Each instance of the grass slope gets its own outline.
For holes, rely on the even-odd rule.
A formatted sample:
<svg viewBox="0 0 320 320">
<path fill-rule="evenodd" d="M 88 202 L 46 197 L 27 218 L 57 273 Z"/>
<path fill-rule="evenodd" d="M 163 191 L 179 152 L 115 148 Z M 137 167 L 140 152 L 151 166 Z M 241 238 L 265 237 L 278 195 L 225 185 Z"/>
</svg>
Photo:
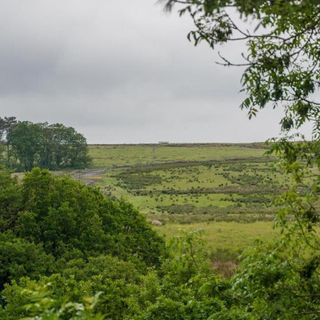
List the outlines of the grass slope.
<svg viewBox="0 0 320 320">
<path fill-rule="evenodd" d="M 239 253 L 257 239 L 272 240 L 276 235 L 271 222 L 275 210 L 272 205 L 272 199 L 287 187 L 287 178 L 278 172 L 275 160 L 265 155 L 266 145 L 259 144 L 204 144 L 112 145 L 90 145 L 90 155 L 93 159 L 93 167 L 85 171 L 75 171 L 73 175 L 89 184 L 98 184 L 106 194 L 116 198 L 125 198 L 141 211 L 150 220 L 160 220 L 164 225 L 154 228 L 169 240 L 173 236 L 185 231 L 201 230 L 212 256 L 212 261 L 219 261 L 221 270 L 232 270 Z"/>
<path fill-rule="evenodd" d="M 92 181 L 99 183 L 106 193 L 117 198 L 125 198 L 151 219 L 155 219 L 165 222 L 193 223 L 204 221 L 229 221 L 252 222 L 262 220 L 271 220 L 273 216 L 272 200 L 275 194 L 286 188 L 286 179 L 278 173 L 274 159 L 265 155 L 266 148 L 264 144 L 168 144 L 160 145 L 102 145 L 90 146 L 90 154 L 93 159 L 93 168 L 104 168 L 106 172 L 99 177 L 95 176 Z"/>
</svg>

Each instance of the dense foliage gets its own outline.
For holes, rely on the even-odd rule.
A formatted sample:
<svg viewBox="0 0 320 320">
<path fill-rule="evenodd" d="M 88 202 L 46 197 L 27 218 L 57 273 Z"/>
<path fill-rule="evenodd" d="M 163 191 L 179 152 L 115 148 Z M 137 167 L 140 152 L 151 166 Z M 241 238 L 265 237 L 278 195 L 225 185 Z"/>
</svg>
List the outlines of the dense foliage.
<svg viewBox="0 0 320 320">
<path fill-rule="evenodd" d="M 33 169 L 20 183 L 6 172 L 1 172 L 0 206 L 1 226 L 0 249 L 0 288 L 2 292 L 2 307 L 0 311 L 1 319 L 19 319 L 24 318 L 39 319 L 100 319 L 101 317 L 113 319 L 163 319 L 163 312 L 171 319 L 173 313 L 177 319 L 189 318 L 193 320 L 200 309 L 202 315 L 208 316 L 216 304 L 215 297 L 211 297 L 210 289 L 200 289 L 206 283 L 216 286 L 219 282 L 210 271 L 202 248 L 190 236 L 172 244 L 172 253 L 166 253 L 162 239 L 147 225 L 144 219 L 127 202 L 111 200 L 103 196 L 98 189 L 87 187 L 67 177 L 56 177 L 45 170 Z"/>
<path fill-rule="evenodd" d="M 85 137 L 79 133 L 72 127 L 67 127 L 61 124 L 35 123 L 24 121 L 18 121 L 13 117 L 0 119 L 0 138 L 2 146 L 6 146 L 6 156 L 5 162 L 8 166 L 16 168 L 20 170 L 28 171 L 37 166 L 43 168 L 53 169 L 72 168 L 81 168 L 86 167 L 89 163 L 87 144 Z"/>
<path fill-rule="evenodd" d="M 88 187 L 68 177 L 56 177 L 45 170 L 36 169 L 26 174 L 21 184 L 6 171 L 1 171 L 0 180 L 0 230 L 0 290 L 6 287 L 3 292 L 5 299 L 2 304 L 5 309 L 1 318 L 20 319 L 24 313 L 33 312 L 36 305 L 28 311 L 21 311 L 25 302 L 34 303 L 39 288 L 39 299 L 49 303 L 44 308 L 52 305 L 45 298 L 49 283 L 51 283 L 50 291 L 62 306 L 66 299 L 79 301 L 86 296 L 93 296 L 100 291 L 104 293 L 96 308 L 105 314 L 117 315 L 118 320 L 127 309 L 124 301 L 130 297 L 131 293 L 137 291 L 137 285 L 142 274 L 146 272 L 146 268 L 159 266 L 161 257 L 166 255 L 163 241 L 147 224 L 144 218 L 128 203 L 105 198 L 98 189 Z M 11 303 L 21 305 L 10 310 Z M 33 280 L 23 280 L 24 275 Z M 19 289 L 21 285 L 29 288 Z M 80 312 L 75 305 L 75 312 Z M 114 296 L 119 295 L 118 300 Z"/>
<path fill-rule="evenodd" d="M 98 189 L 88 187 L 68 177 L 56 177 L 45 170 L 35 169 L 31 172 L 26 174 L 22 184 L 11 178 L 3 172 L 1 179 L 4 185 L 0 193 L 1 200 L 0 204 L 1 224 L 0 228 L 3 234 L 12 233 L 17 237 L 41 246 L 46 253 L 52 255 L 57 259 L 69 256 L 81 257 L 109 253 L 125 259 L 134 256 L 148 265 L 155 265 L 159 263 L 163 245 L 161 240 L 147 225 L 143 217 L 127 203 L 123 201 L 115 201 L 104 197 Z"/>
<path fill-rule="evenodd" d="M 85 186 L 71 178 L 54 176 L 45 170 L 33 169 L 20 183 L 6 172 L 1 171 L 0 206 L 1 227 L 0 244 L 0 318 L 8 320 L 23 319 L 118 319 L 155 320 L 169 319 L 176 320 L 233 319 L 317 319 L 318 313 L 320 281 L 318 270 L 320 259 L 307 250 L 309 244 L 301 239 L 297 232 L 290 232 L 290 239 L 281 238 L 275 243 L 267 246 L 260 244 L 246 253 L 237 273 L 231 279 L 223 279 L 214 273 L 205 248 L 198 233 L 187 234 L 173 239 L 166 249 L 162 240 L 146 223 L 143 217 L 126 202 L 105 198 L 98 189 Z M 312 242 L 316 237 L 309 237 Z"/>
</svg>

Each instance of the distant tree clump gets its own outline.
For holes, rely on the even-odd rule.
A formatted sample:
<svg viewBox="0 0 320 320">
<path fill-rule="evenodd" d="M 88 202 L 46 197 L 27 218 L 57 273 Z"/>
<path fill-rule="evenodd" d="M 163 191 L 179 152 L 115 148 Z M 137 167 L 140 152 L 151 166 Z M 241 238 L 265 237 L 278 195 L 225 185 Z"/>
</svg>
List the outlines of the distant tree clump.
<svg viewBox="0 0 320 320">
<path fill-rule="evenodd" d="M 62 124 L 34 123 L 27 121 L 18 121 L 13 117 L 0 119 L 0 136 L 2 148 L 1 155 L 6 153 L 6 157 L 3 157 L 8 166 L 16 168 L 20 170 L 28 171 L 35 167 L 47 168 L 51 170 L 67 168 L 84 168 L 89 164 L 90 160 L 88 154 L 87 143 L 84 136 L 71 127 L 67 127 Z"/>
</svg>

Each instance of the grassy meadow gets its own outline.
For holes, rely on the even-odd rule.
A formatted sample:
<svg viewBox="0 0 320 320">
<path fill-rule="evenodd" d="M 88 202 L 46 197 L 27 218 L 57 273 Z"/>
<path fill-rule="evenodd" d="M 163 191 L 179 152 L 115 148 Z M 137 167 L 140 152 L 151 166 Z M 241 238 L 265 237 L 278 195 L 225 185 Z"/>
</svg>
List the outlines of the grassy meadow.
<svg viewBox="0 0 320 320">
<path fill-rule="evenodd" d="M 98 171 L 104 170 L 102 175 L 91 176 L 93 182 L 98 183 L 105 192 L 114 197 L 126 199 L 150 219 L 156 219 L 166 223 L 189 223 L 209 221 L 227 221 L 248 222 L 272 220 L 274 210 L 272 203 L 273 196 L 286 188 L 286 180 L 277 169 L 277 165 L 274 159 L 265 155 L 266 147 L 262 144 L 232 144 L 228 145 L 218 144 L 198 144 L 182 145 L 170 144 L 168 145 L 107 145 L 90 147 L 90 154 L 93 160 L 93 168 Z M 89 172 L 85 178 L 90 178 Z"/>
<path fill-rule="evenodd" d="M 260 157 L 264 154 L 265 149 L 265 145 L 260 143 L 254 144 L 170 144 L 163 144 L 111 145 L 90 145 L 90 154 L 93 159 L 93 165 L 96 167 L 107 167 L 128 166 L 155 163 L 160 163 L 182 161 L 190 161 L 221 160 L 237 158 Z"/>
<path fill-rule="evenodd" d="M 224 250 L 241 251 L 257 239 L 271 239 L 276 235 L 271 225 L 275 210 L 272 204 L 272 199 L 287 186 L 286 178 L 279 172 L 275 159 L 266 155 L 267 146 L 261 143 L 253 144 L 167 144 L 125 145 L 90 145 L 90 155 L 93 159 L 92 166 L 88 171 L 74 173 L 75 176 L 90 184 L 97 184 L 107 194 L 113 197 L 126 199 L 145 215 L 149 221 L 160 221 L 162 225 L 154 227 L 168 239 L 180 232 L 187 231 L 202 230 L 204 239 L 208 242 L 208 246 L 212 252 Z"/>
<path fill-rule="evenodd" d="M 165 226 L 157 227 L 158 232 L 164 236 L 168 240 L 174 236 L 188 232 L 199 232 L 201 236 L 205 239 L 211 252 L 222 251 L 241 252 L 246 247 L 252 244 L 257 240 L 272 240 L 277 234 L 273 227 L 273 222 L 257 221 L 259 222 L 248 223 L 226 222 L 195 223 L 191 224 L 166 224 Z"/>
</svg>

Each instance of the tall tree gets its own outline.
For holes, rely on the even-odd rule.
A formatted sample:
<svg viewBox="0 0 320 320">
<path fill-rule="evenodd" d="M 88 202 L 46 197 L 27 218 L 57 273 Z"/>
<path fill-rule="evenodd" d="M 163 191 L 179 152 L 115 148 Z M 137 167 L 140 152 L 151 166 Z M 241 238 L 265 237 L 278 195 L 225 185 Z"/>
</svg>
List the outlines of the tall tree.
<svg viewBox="0 0 320 320">
<path fill-rule="evenodd" d="M 7 166 L 9 162 L 9 157 L 7 139 L 7 135 L 9 131 L 17 122 L 16 117 L 7 117 L 1 118 L 0 116 L 0 161 L 2 161 L 2 159 L 5 159 L 5 153 L 6 155 L 6 162 Z M 5 151 L 6 148 L 6 153 Z"/>
<path fill-rule="evenodd" d="M 46 145 L 47 149 L 46 154 L 50 154 L 51 158 L 49 162 L 46 167 L 50 168 L 77 167 L 83 167 L 87 165 L 89 160 L 88 156 L 86 140 L 84 136 L 77 132 L 74 128 L 70 127 L 66 127 L 61 124 L 52 124 L 44 127 L 44 132 L 47 139 Z"/>
<path fill-rule="evenodd" d="M 38 164 L 39 158 L 40 153 L 43 146 L 43 140 L 42 129 L 40 125 L 31 123 L 32 122 L 24 121 L 15 125 L 9 132 L 7 136 L 7 142 L 9 146 L 9 154 L 17 159 L 19 163 L 23 170 L 27 171 L 31 170 L 34 166 Z"/>
<path fill-rule="evenodd" d="M 85 137 L 79 133 L 72 127 L 67 127 L 61 124 L 35 123 L 25 121 L 19 122 L 9 128 L 7 135 L 8 154 L 13 163 L 20 168 L 27 171 L 36 166 L 43 168 L 53 169 L 66 168 L 82 168 L 87 166 L 89 162 L 87 143 Z"/>
<path fill-rule="evenodd" d="M 0 141 L 3 142 L 6 140 L 6 136 L 11 128 L 17 123 L 16 117 L 7 117 L 1 118 L 0 116 Z"/>
</svg>

